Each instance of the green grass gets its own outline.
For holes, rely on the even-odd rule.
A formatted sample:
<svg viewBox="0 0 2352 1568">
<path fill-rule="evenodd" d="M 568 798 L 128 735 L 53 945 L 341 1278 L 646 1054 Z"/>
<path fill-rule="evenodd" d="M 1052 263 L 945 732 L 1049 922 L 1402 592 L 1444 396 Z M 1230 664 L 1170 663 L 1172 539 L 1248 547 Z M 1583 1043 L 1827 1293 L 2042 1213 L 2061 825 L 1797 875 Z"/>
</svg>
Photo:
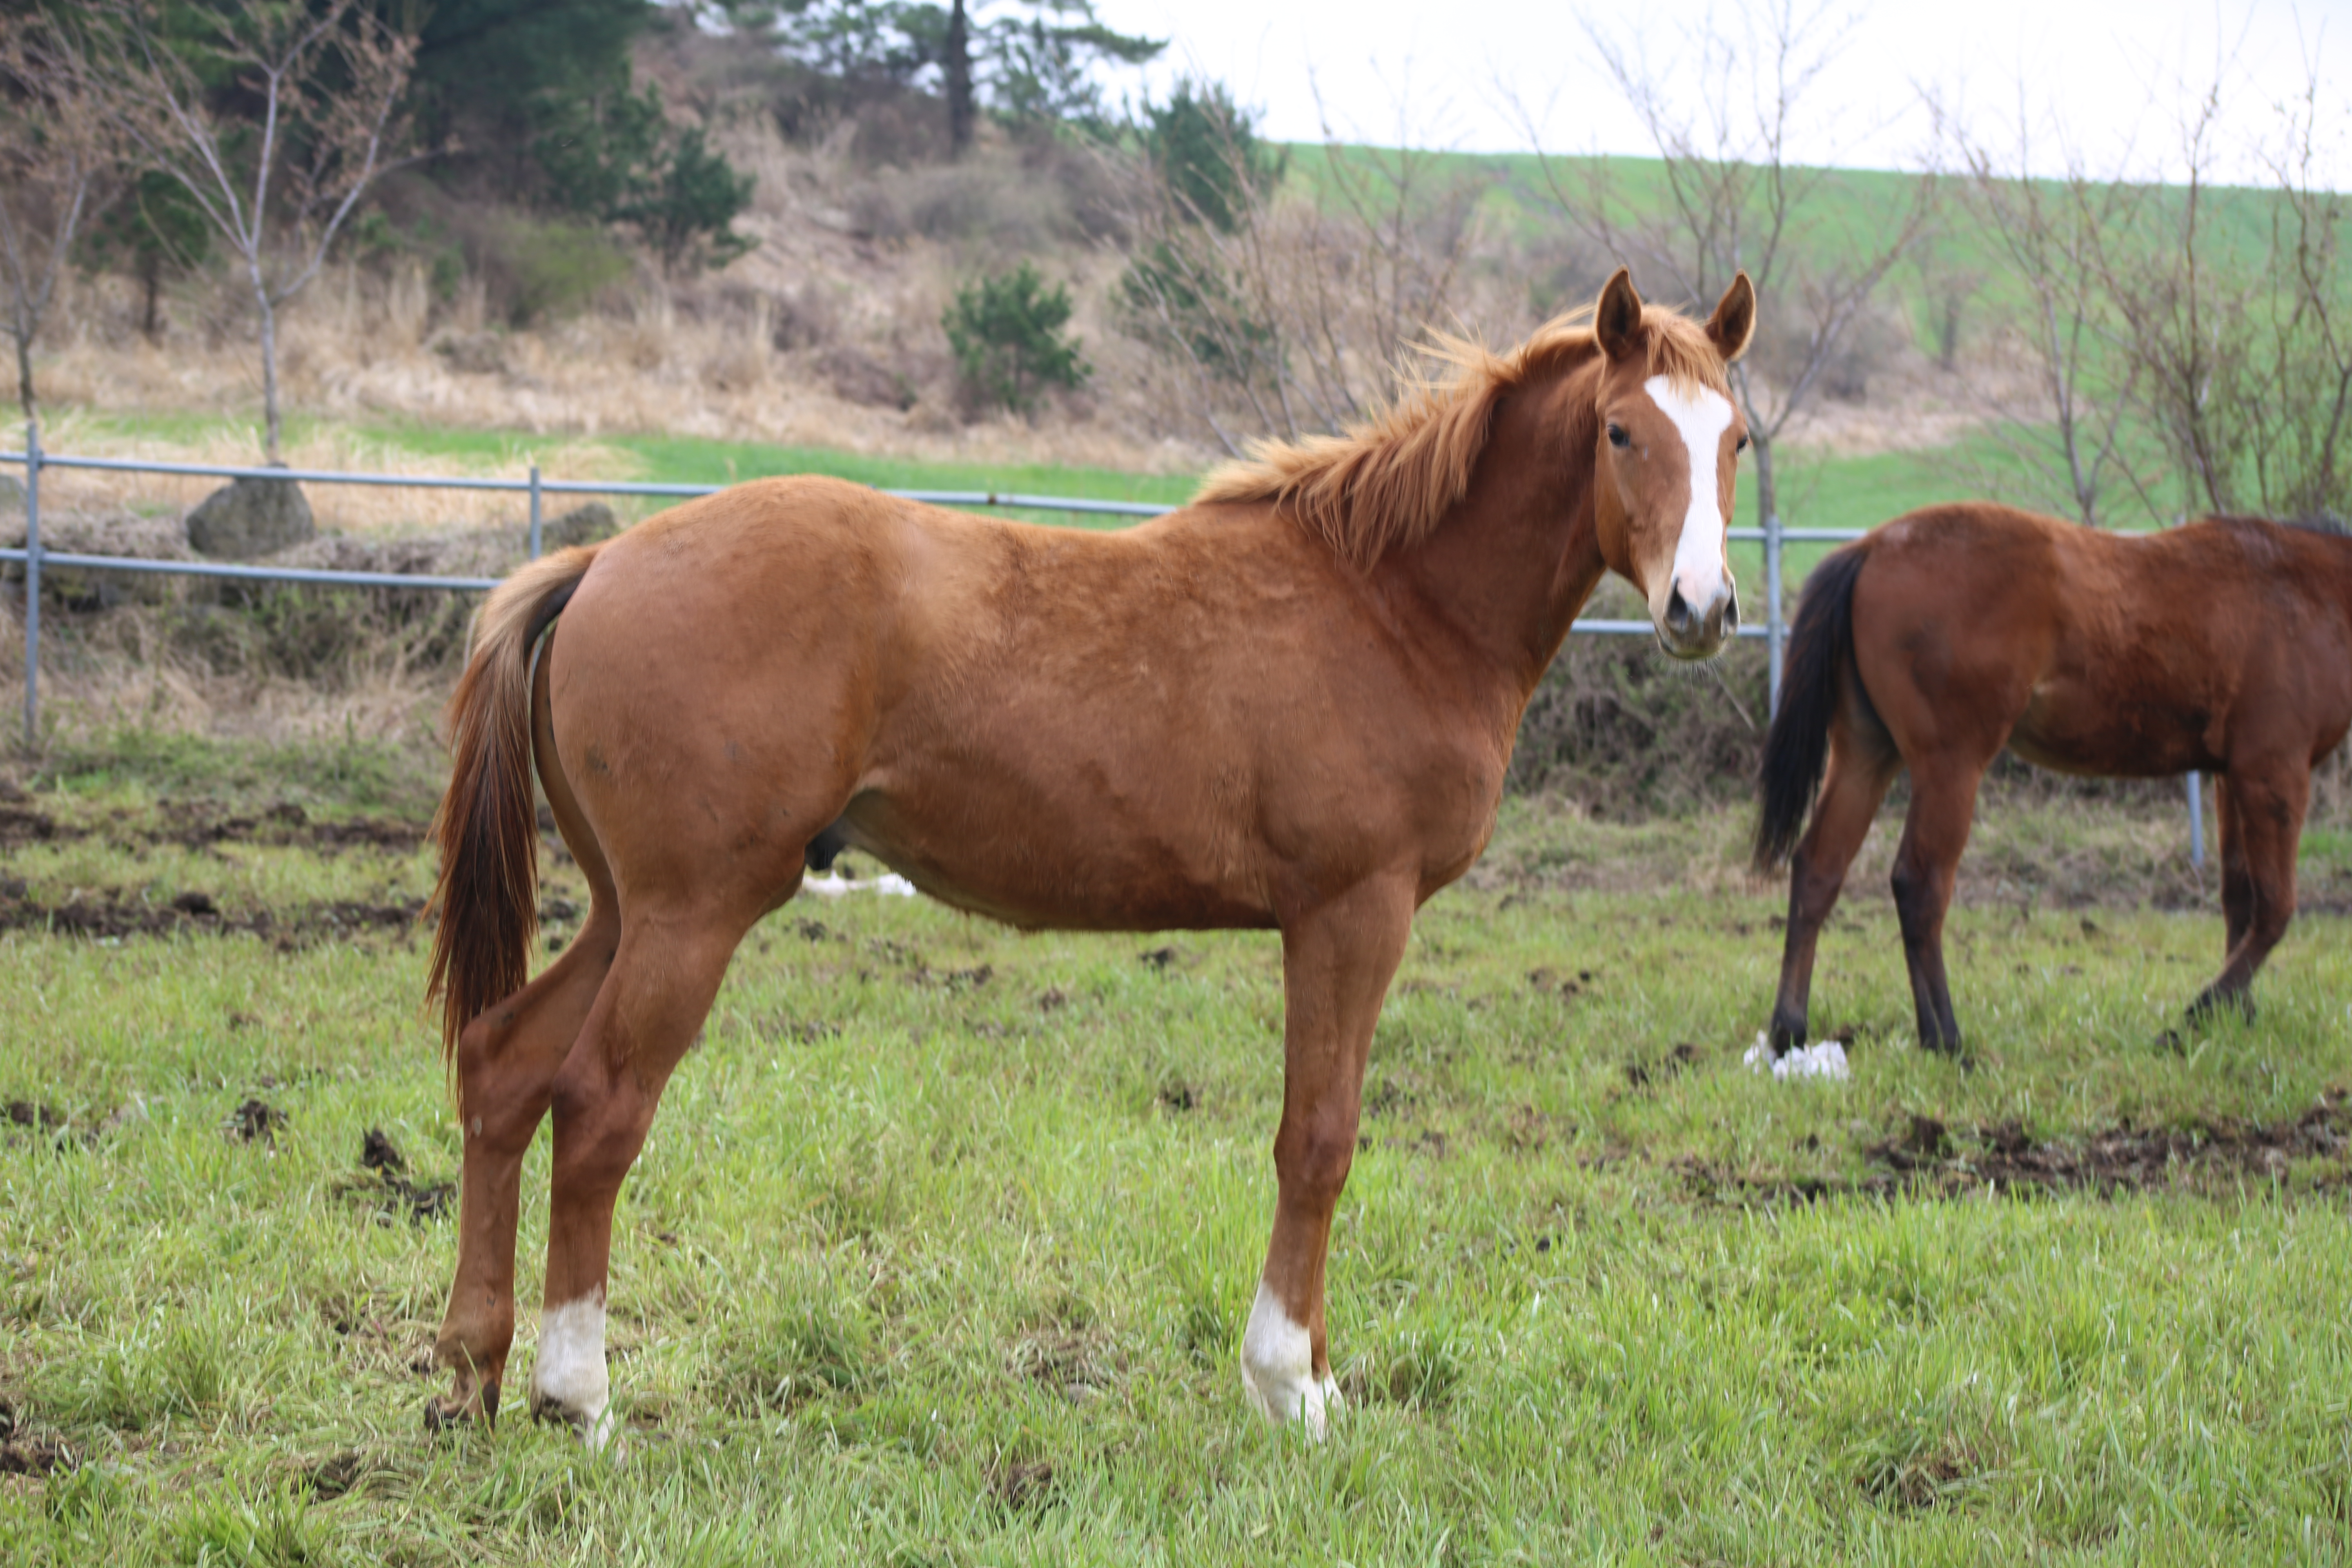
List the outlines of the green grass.
<svg viewBox="0 0 2352 1568">
<path fill-rule="evenodd" d="M 46 1478 L 0 1475 L 0 1554 L 12 1563 L 1528 1562 L 2214 1562 L 2344 1557 L 2352 1510 L 2352 1231 L 2340 1153 L 2119 1197 L 1835 1197 L 1812 1205 L 1738 1201 L 1738 1183 L 1843 1182 L 1885 1173 L 1868 1151 L 1920 1115 L 2071 1142 L 2100 1129 L 2290 1121 L 2352 1077 L 2352 958 L 2340 920 L 2302 920 L 2259 984 L 2264 1012 L 2171 1055 L 2148 1045 L 2219 957 L 2210 912 L 1958 910 L 1951 956 L 1974 1071 L 1906 1048 L 1908 998 L 1887 901 L 1864 889 L 1824 938 L 1815 1020 L 1862 1026 L 1850 1085 L 1774 1085 L 1740 1068 L 1777 967 L 1776 896 L 1723 877 L 1737 825 L 1712 818 L 1614 829 L 1514 805 L 1484 879 L 1426 909 L 1374 1043 L 1363 1142 L 1333 1238 L 1332 1343 L 1351 1407 L 1321 1448 L 1264 1428 L 1244 1409 L 1233 1364 L 1273 1201 L 1267 1148 L 1280 1089 L 1277 945 L 1265 934 L 1175 935 L 1164 971 L 1139 958 L 1164 939 L 1013 934 L 917 900 L 799 901 L 755 931 L 672 1089 L 618 1215 L 611 1351 L 625 1457 L 599 1460 L 515 1414 L 493 1433 L 426 1437 L 413 1360 L 432 1338 L 455 1249 L 450 1224 L 393 1215 L 356 1165 L 363 1131 L 385 1129 L 425 1182 L 458 1165 L 412 937 L 278 947 L 247 938 L 90 941 L 0 935 L 1 1095 L 66 1110 L 69 1128 L 0 1131 L 0 1384 L 25 1442 L 63 1442 L 73 1461 Z M 124 776 L 96 794 L 37 790 L 34 805 L 103 834 L 12 851 L 0 869 L 45 899 L 100 887 L 212 891 L 225 907 L 421 891 L 425 857 L 252 846 L 117 847 L 146 787 Z M 2095 835 L 2098 820 L 1991 815 L 1979 848 Z M 522 1291 L 536 1300 L 545 1141 L 527 1170 Z M 273 1147 L 221 1131 L 248 1096 L 287 1112 Z M 1664 891 L 1590 891 L 1654 862 Z"/>
</svg>

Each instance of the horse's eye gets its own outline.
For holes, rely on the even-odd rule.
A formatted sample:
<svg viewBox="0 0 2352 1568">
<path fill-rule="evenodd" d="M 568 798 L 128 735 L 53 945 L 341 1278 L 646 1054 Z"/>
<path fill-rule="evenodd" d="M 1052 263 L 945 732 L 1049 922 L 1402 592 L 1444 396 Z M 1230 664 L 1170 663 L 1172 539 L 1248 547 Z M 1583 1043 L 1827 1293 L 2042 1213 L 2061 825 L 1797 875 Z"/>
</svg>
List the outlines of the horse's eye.
<svg viewBox="0 0 2352 1568">
<path fill-rule="evenodd" d="M 1612 423 L 1606 428 L 1607 438 L 1613 447 L 1622 449 L 1629 446 L 1629 437 L 1626 432 L 1621 426 Z"/>
<path fill-rule="evenodd" d="M 1735 453 L 1743 452 L 1747 449 L 1749 444 L 1749 437 L 1743 433 L 1737 440 L 1735 446 Z"/>
</svg>

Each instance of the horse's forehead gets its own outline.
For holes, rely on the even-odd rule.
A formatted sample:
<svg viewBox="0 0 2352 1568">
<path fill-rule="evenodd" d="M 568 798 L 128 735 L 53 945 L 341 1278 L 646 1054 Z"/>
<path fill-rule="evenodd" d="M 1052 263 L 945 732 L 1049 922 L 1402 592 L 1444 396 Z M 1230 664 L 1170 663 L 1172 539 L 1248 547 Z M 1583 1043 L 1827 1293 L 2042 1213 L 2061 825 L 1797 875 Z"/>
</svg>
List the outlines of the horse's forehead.
<svg viewBox="0 0 2352 1568">
<path fill-rule="evenodd" d="M 1733 422 L 1735 412 L 1729 400 L 1723 394 L 1704 385 L 1678 387 L 1665 374 L 1652 375 L 1643 383 L 1643 391 L 1675 426 L 1692 461 L 1715 456 L 1723 435 Z"/>
</svg>

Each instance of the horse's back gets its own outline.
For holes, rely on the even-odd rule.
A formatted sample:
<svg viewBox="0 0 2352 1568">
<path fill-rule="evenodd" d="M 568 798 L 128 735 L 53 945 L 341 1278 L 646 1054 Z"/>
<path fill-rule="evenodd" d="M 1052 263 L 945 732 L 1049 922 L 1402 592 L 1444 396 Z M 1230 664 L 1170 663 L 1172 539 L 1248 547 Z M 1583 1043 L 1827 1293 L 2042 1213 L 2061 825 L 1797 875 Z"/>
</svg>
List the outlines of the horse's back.
<svg viewBox="0 0 2352 1568">
<path fill-rule="evenodd" d="M 1981 503 L 1922 509 L 1874 530 L 1855 592 L 1856 655 L 1865 686 L 1907 756 L 1946 743 L 1975 750 L 1989 732 L 2040 765 L 2095 773 L 2155 775 L 2224 766 L 2232 751 L 2278 732 L 2339 737 L 2352 701 L 2343 609 L 2333 595 L 2332 542 L 2260 521 L 2212 519 L 2152 533 L 2119 534 L 1997 505 Z"/>
</svg>

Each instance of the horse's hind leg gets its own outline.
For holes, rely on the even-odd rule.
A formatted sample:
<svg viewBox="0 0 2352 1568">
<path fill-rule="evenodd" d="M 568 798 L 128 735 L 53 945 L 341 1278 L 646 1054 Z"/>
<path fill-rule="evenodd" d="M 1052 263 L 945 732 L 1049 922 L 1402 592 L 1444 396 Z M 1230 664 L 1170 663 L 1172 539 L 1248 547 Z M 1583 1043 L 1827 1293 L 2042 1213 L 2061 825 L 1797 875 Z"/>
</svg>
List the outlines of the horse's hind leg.
<svg viewBox="0 0 2352 1568">
<path fill-rule="evenodd" d="M 2244 838 L 2235 821 L 2234 798 L 2225 775 L 2215 775 L 2214 787 L 2221 882 L 2221 897 L 2225 921 L 2225 959 L 2235 951 L 2252 925 L 2253 907 L 2253 886 L 2246 858 Z"/>
<path fill-rule="evenodd" d="M 2298 758 L 2231 766 L 2222 795 L 2225 919 L 2229 921 L 2231 948 L 2221 973 L 2191 1005 L 2188 1016 L 2195 1023 L 2225 1003 L 2252 1016 L 2252 979 L 2287 929 L 2295 909 L 2295 858 L 2309 792 L 2309 767 Z M 2242 865 L 2237 910 L 2231 907 L 2231 863 L 2233 855 Z"/>
<path fill-rule="evenodd" d="M 513 1282 L 520 1163 L 547 1109 L 557 1071 L 580 1033 L 614 953 L 619 928 L 613 882 L 600 846 L 587 826 L 556 758 L 548 728 L 545 661 L 541 658 L 534 702 L 534 741 L 541 778 L 560 831 L 590 885 L 590 917 L 560 958 L 524 988 L 468 1025 L 461 1035 L 455 1058 L 463 1144 L 457 1267 L 435 1354 L 456 1373 L 455 1391 L 427 1406 L 427 1422 L 436 1425 L 495 1415 L 515 1322 Z"/>
<path fill-rule="evenodd" d="M 1776 1055 L 1804 1046 L 1808 1032 L 1810 984 L 1819 934 L 1839 896 L 1847 870 L 1864 841 L 1900 762 L 1890 745 L 1857 734 L 1842 718 L 1833 733 L 1827 772 L 1810 827 L 1792 858 L 1783 966 L 1769 1029 L 1769 1046 Z"/>
<path fill-rule="evenodd" d="M 1954 759 L 1948 754 L 1911 759 L 1912 798 L 1892 878 L 1914 998 L 1919 1043 L 1923 1048 L 1955 1053 L 1961 1049 L 1961 1038 L 1950 999 L 1941 935 L 1959 860 L 1969 835 L 1976 794 L 1988 760 Z"/>
<path fill-rule="evenodd" d="M 1274 1147 L 1278 1202 L 1265 1264 L 1243 1339 L 1240 1370 L 1249 1400 L 1272 1420 L 1297 1419 L 1310 1436 L 1320 1437 L 1339 1394 L 1330 1369 L 1324 1305 L 1324 1279 L 1330 1225 L 1355 1150 L 1366 1058 L 1380 1007 L 1409 933 L 1415 890 L 1410 879 L 1365 883 L 1284 926 L 1286 1059 L 1284 1110 Z"/>
<path fill-rule="evenodd" d="M 704 910 L 642 911 L 633 907 L 621 932 L 618 952 L 583 1029 L 555 1078 L 552 1097 L 554 1133 L 548 1257 L 541 1333 L 530 1395 L 533 1414 L 573 1424 L 593 1447 L 603 1447 L 612 1429 L 604 1346 L 604 1312 L 614 1209 L 624 1179 L 644 1144 L 666 1082 L 705 1020 L 731 954 L 751 921 Z"/>
</svg>

